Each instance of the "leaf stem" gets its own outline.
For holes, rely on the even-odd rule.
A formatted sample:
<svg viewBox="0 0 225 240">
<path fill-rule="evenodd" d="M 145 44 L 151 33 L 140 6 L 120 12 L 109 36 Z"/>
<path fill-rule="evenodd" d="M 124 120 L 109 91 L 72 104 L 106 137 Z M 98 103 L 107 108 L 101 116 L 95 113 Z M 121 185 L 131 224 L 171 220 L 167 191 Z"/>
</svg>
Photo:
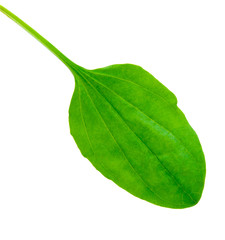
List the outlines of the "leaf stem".
<svg viewBox="0 0 225 240">
<path fill-rule="evenodd" d="M 56 56 L 71 70 L 76 66 L 78 67 L 79 66 L 74 63 L 63 54 L 47 40 L 43 37 L 36 31 L 27 24 L 14 14 L 7 9 L 0 5 L 0 11 L 3 13 L 19 25 L 29 33 L 40 42 Z"/>
</svg>

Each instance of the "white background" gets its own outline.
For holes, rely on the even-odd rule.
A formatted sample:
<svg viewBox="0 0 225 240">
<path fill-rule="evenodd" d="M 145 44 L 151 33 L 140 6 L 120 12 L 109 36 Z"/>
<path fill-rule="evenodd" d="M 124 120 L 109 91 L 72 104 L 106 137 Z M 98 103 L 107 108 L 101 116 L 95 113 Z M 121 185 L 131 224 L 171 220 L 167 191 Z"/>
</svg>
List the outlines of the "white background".
<svg viewBox="0 0 225 240">
<path fill-rule="evenodd" d="M 180 107 L 197 133 L 203 146 L 207 164 L 207 175 L 205 188 L 201 201 L 194 207 L 182 210 L 177 210 L 162 208 L 136 198 L 105 178 L 92 166 L 88 160 L 82 157 L 69 132 L 68 115 L 69 104 L 74 88 L 74 80 L 69 70 L 52 54 L 32 37 L 4 15 L 0 13 L 0 240 L 70 240 L 74 239 L 83 240 L 95 239 L 102 240 L 127 239 L 156 240 L 225 239 L 224 225 L 225 203 L 225 158 L 224 154 L 225 144 L 225 116 L 224 112 L 225 94 L 225 37 L 224 32 L 225 16 L 224 12 L 225 8 L 224 1 L 172 0 L 143 1 L 121 0 L 108 1 L 104 0 L 40 0 L 36 1 L 24 0 L 2 0 L 1 4 L 16 14 L 38 31 L 76 63 L 90 69 L 117 63 L 132 63 L 140 65 L 151 73 L 177 95 L 179 108 Z"/>
</svg>

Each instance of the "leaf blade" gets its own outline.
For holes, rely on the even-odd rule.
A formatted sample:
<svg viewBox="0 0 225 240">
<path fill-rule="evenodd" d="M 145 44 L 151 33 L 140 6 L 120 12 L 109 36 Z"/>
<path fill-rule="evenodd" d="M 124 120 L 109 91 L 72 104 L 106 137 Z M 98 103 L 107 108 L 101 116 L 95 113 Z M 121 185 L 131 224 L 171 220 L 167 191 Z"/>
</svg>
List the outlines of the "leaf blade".
<svg viewBox="0 0 225 240">
<path fill-rule="evenodd" d="M 175 208 L 182 208 L 192 206 L 196 204 L 199 200 L 201 193 L 195 194 L 194 198 L 189 192 L 184 189 L 182 184 L 180 182 L 180 178 L 179 180 L 171 174 L 170 170 L 169 170 L 164 166 L 163 162 L 158 159 L 158 160 L 171 179 L 169 180 L 167 179 L 168 177 L 157 176 L 155 181 L 155 185 L 150 182 L 154 179 L 150 179 L 151 181 L 147 183 L 150 188 L 150 189 L 154 189 L 153 191 L 159 197 L 157 200 L 146 197 L 140 197 L 141 193 L 132 193 L 132 194 L 141 198 L 159 205 L 164 206 Z M 80 73 L 80 78 L 83 84 L 87 86 L 85 87 L 90 89 L 88 90 L 89 92 L 92 86 L 93 89 L 89 95 L 93 98 L 97 93 L 93 91 L 93 90 L 97 90 L 97 91 L 104 99 L 99 99 L 95 100 L 97 104 L 101 103 L 100 104 L 99 106 L 103 105 L 105 107 L 102 107 L 100 111 L 103 113 L 110 107 L 102 103 L 104 102 L 104 101 L 109 103 L 114 110 L 118 115 L 119 113 L 118 112 L 109 101 L 113 99 L 115 100 L 115 95 L 112 95 L 114 93 L 124 101 L 126 102 L 127 101 L 119 96 L 119 95 L 97 81 L 93 79 L 93 76 L 90 76 L 90 70 L 89 72 L 85 72 L 86 76 L 85 77 L 84 72 Z M 161 185 L 161 189 L 163 184 L 156 184 L 160 182 L 160 178 L 164 179 L 164 182 L 171 182 L 168 184 L 170 187 L 170 192 L 165 189 L 164 189 L 162 195 L 162 190 L 159 195 L 157 188 Z M 142 141 L 135 131 L 124 121 L 123 117 L 119 117 L 125 122 L 129 129 L 133 132 L 137 139 L 135 140 L 139 139 L 148 150 L 152 154 L 157 158 L 157 154 L 153 153 L 153 152 L 146 143 Z M 148 119 L 149 118 L 147 115 L 139 109 L 137 109 L 138 113 L 133 110 L 132 108 L 131 112 L 135 113 L 135 115 L 139 117 L 135 120 L 135 124 L 136 124 L 142 113 L 142 119 L 144 115 Z M 104 89 L 103 88 L 107 88 L 107 91 L 111 91 L 111 97 L 107 92 L 108 99 L 102 92 L 101 93 L 98 91 L 100 91 L 96 84 L 100 84 L 102 88 L 101 90 L 102 91 Z M 147 168 L 150 174 L 150 170 L 157 175 L 160 171 L 160 170 L 156 168 L 158 167 L 154 168 L 154 165 L 151 165 L 151 166 Z M 142 171 L 140 168 L 135 170 L 140 174 L 143 174 L 143 169 Z M 143 163 L 143 164 L 150 159 L 150 154 L 148 154 L 148 158 L 143 158 L 145 159 Z M 121 106 L 124 105 L 120 102 L 116 105 L 114 101 L 114 106 Z M 145 172 L 143 180 L 148 179 L 147 172 L 146 174 Z M 172 187 L 171 180 L 176 186 L 176 188 Z M 112 114 L 109 119 L 113 119 L 113 115 Z M 167 196 L 168 192 L 170 193 L 170 197 Z M 112 122 L 117 122 L 114 118 Z M 140 126 L 143 126 L 143 122 L 141 122 Z M 174 146 L 173 151 L 177 150 Z M 137 127 L 136 131 L 141 128 Z M 143 150 L 143 146 L 141 149 L 140 146 L 138 148 Z M 117 140 L 121 137 L 117 136 Z M 130 156 L 134 154 L 134 150 Z M 107 114 L 111 114 L 108 111 Z M 116 128 L 116 126 L 113 126 L 113 128 Z M 178 152 L 174 152 L 177 154 L 178 156 Z M 115 158 L 112 155 L 111 158 Z M 103 160 L 107 162 L 107 159 Z M 122 188 L 125 188 L 127 191 L 126 187 L 126 186 Z M 132 104 L 128 102 L 131 106 L 132 105 Z M 156 123 L 153 121 L 154 124 L 158 124 Z M 165 140 L 165 142 L 168 141 L 169 140 Z M 130 145 L 131 142 L 128 141 Z M 125 149 L 129 147 L 124 147 Z M 148 120 L 148 125 L 149 123 L 149 119 Z M 112 87 L 112 83 L 110 86 Z M 145 163 L 145 167 L 147 166 Z M 160 197 L 160 196 L 160 195 L 164 197 Z M 117 183 L 119 186 L 120 184 Z M 129 189 L 128 191 L 131 192 Z M 128 119 L 125 120 L 128 121 Z M 184 151 L 184 149 L 181 150 Z M 190 156 L 187 157 L 190 158 Z M 123 113 L 123 108 L 122 111 Z M 139 153 L 140 155 L 140 150 Z M 150 163 L 153 164 L 152 162 Z"/>
</svg>

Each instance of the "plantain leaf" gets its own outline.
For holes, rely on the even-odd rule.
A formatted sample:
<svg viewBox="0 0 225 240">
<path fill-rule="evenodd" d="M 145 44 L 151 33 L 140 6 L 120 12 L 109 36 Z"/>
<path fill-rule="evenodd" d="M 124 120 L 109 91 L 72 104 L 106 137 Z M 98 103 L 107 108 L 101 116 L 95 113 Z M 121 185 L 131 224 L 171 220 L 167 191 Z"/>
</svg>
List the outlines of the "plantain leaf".
<svg viewBox="0 0 225 240">
<path fill-rule="evenodd" d="M 30 33 L 58 57 L 71 71 L 75 78 L 75 89 L 69 109 L 69 122 L 71 134 L 84 157 L 90 160 L 94 167 L 106 177 L 135 196 L 157 205 L 172 208 L 184 208 L 194 206 L 201 197 L 204 185 L 206 169 L 204 155 L 198 137 L 187 121 L 184 115 L 177 106 L 177 100 L 173 93 L 171 92 L 149 73 L 140 67 L 132 64 L 119 64 L 93 70 L 88 70 L 77 65 L 67 58 L 57 49 L 39 34 L 8 10 L 1 6 L 0 10 Z"/>
</svg>

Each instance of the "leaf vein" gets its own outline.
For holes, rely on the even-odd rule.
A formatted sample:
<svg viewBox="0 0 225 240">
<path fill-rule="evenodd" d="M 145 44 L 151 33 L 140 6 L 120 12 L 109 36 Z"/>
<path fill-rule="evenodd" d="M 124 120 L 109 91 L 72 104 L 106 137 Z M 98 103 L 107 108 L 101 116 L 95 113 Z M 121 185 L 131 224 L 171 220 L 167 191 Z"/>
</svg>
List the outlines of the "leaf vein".
<svg viewBox="0 0 225 240">
<path fill-rule="evenodd" d="M 85 78 L 89 83 L 112 107 L 123 121 L 128 127 L 135 135 L 147 148 L 156 158 L 168 173 L 169 175 L 174 181 L 181 190 L 194 202 L 196 202 L 193 198 L 183 187 L 176 178 L 165 165 L 158 157 L 146 144 L 130 127 L 119 113 L 111 103 L 111 102 L 108 101 L 105 96 L 96 89 L 87 79 L 88 78 Z M 166 129 L 161 125 L 156 122 L 148 116 L 138 108 L 132 104 L 130 103 L 118 94 L 104 85 L 95 80 L 92 76 L 91 78 L 96 82 L 106 88 L 110 91 L 117 95 L 126 102 L 131 105 L 146 116 L 161 127 L 162 127 L 167 131 L 169 132 L 175 137 L 170 131 Z"/>
</svg>

